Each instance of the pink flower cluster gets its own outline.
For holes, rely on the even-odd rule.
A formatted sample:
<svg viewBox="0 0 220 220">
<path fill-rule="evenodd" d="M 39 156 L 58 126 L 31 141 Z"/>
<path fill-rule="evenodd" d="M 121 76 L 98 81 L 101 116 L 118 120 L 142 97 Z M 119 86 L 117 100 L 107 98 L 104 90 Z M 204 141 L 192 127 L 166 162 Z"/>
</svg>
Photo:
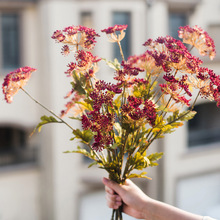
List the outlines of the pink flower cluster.
<svg viewBox="0 0 220 220">
<path fill-rule="evenodd" d="M 54 39 L 58 42 L 65 44 L 62 49 L 62 53 L 65 55 L 69 54 L 70 52 L 70 46 L 73 46 L 74 50 L 75 48 L 78 50 L 80 46 L 85 49 L 92 49 L 94 46 L 96 42 L 95 37 L 99 37 L 99 36 L 95 31 L 94 29 L 85 27 L 80 25 L 78 26 L 69 26 L 62 30 L 56 30 L 52 36 L 53 40 Z"/>
<path fill-rule="evenodd" d="M 214 71 L 204 67 L 201 67 L 198 72 L 197 74 L 197 78 L 194 77 L 193 79 L 191 76 L 191 83 L 194 88 L 198 88 L 200 91 L 201 96 L 208 99 L 212 101 L 216 101 L 217 106 L 220 107 L 220 76 L 215 74 Z"/>
<path fill-rule="evenodd" d="M 109 27 L 106 29 L 101 30 L 101 32 L 105 32 L 107 34 L 115 33 L 117 31 L 122 31 L 126 30 L 128 25 L 114 25 L 113 27 Z"/>
<path fill-rule="evenodd" d="M 13 96 L 27 83 L 31 76 L 32 72 L 36 71 L 36 69 L 27 66 L 18 69 L 6 75 L 3 85 L 2 84 L 3 93 L 5 97 L 6 102 L 11 103 L 13 100 Z"/>
<path fill-rule="evenodd" d="M 146 52 L 144 56 L 150 56 L 149 61 L 153 58 L 157 67 L 161 69 L 165 72 L 163 78 L 165 81 L 164 83 L 160 84 L 161 90 L 164 94 L 170 95 L 175 103 L 180 103 L 187 106 L 190 106 L 190 100 L 185 95 L 192 96 L 191 92 L 189 88 L 193 87 L 200 90 L 200 95 L 202 96 L 216 101 L 219 107 L 219 97 L 220 87 L 219 80 L 213 80 L 219 78 L 213 71 L 206 68 L 205 69 L 201 67 L 202 62 L 199 58 L 192 55 L 187 48 L 182 42 L 171 37 L 169 36 L 163 38 L 161 37 L 154 41 L 150 39 L 143 44 L 149 48 Z M 215 47 L 213 41 L 206 32 L 202 31 L 202 29 L 194 28 L 190 28 L 188 26 L 180 28 L 181 37 L 183 38 L 185 43 L 189 43 L 196 47 L 201 53 L 203 55 L 207 55 L 213 57 L 215 53 Z M 194 39 L 193 43 L 189 39 Z M 207 53 L 204 53 L 200 51 L 207 51 Z M 185 40 L 186 37 L 189 40 Z M 201 37 L 203 40 L 199 40 Z"/>
<path fill-rule="evenodd" d="M 68 74 L 66 75 L 72 77 L 73 70 L 74 71 L 76 71 L 78 73 L 82 72 L 83 73 L 86 75 L 87 74 L 91 76 L 93 76 L 97 69 L 97 64 L 101 59 L 100 60 L 97 56 L 93 56 L 93 55 L 90 51 L 78 50 L 75 54 L 75 58 L 76 62 L 72 62 L 67 66 L 69 67 L 67 71 L 64 73 Z"/>
<path fill-rule="evenodd" d="M 97 63 L 101 60 L 97 56 L 93 56 L 93 54 L 89 51 L 94 47 L 96 42 L 95 38 L 99 36 L 94 29 L 81 26 L 71 26 L 64 28 L 64 30 L 59 30 L 55 31 L 51 38 L 55 39 L 59 43 L 63 43 L 62 52 L 60 52 L 64 55 L 68 55 L 71 51 L 71 47 L 75 52 L 74 57 L 75 55 L 75 62 L 68 63 L 68 68 L 66 72 L 65 72 L 68 77 L 71 77 L 76 86 L 77 83 L 76 78 L 79 80 L 83 78 L 89 80 L 97 72 L 98 68 Z M 67 108 L 61 111 L 61 117 L 65 116 L 72 108 L 76 111 L 76 103 L 83 99 L 86 95 L 81 94 L 77 91 L 72 91 L 64 98 L 69 98 L 72 96 L 65 106 Z"/>
<path fill-rule="evenodd" d="M 182 27 L 178 28 L 180 29 L 178 33 L 179 33 L 179 37 L 183 39 L 183 42 L 191 45 L 197 48 L 202 56 L 208 55 L 211 60 L 215 57 L 216 53 L 214 42 L 212 38 L 208 35 L 208 33 L 201 28 L 197 26 L 191 27 L 187 25 L 187 26 Z"/>
<path fill-rule="evenodd" d="M 166 36 L 168 37 L 161 37 L 157 39 L 154 41 L 150 39 L 144 43 L 144 47 L 145 46 L 149 47 L 149 50 L 146 51 L 149 55 L 153 57 L 155 61 L 155 65 L 163 68 L 163 71 L 168 73 L 174 71 L 172 70 L 176 70 L 189 73 L 195 73 L 199 65 L 203 62 L 198 58 L 194 56 L 189 52 L 187 48 L 181 41 L 177 40 L 170 36 Z"/>
<path fill-rule="evenodd" d="M 117 86 L 123 86 L 128 87 L 132 86 L 135 82 L 136 79 L 140 72 L 143 72 L 144 70 L 138 67 L 134 66 L 133 65 L 133 64 L 128 61 L 129 62 L 122 61 L 121 65 L 123 68 L 119 70 L 117 70 L 115 75 L 114 79 L 118 81 Z"/>
<path fill-rule="evenodd" d="M 116 86 L 116 85 L 109 83 L 105 82 L 101 80 L 96 82 L 94 90 L 89 94 L 90 99 L 91 98 L 93 110 L 87 113 L 82 115 L 81 118 L 83 128 L 86 130 L 90 129 L 92 131 L 97 133 L 94 137 L 94 143 L 92 144 L 92 148 L 97 151 L 101 151 L 104 147 L 104 146 L 108 146 L 113 143 L 113 137 L 111 136 L 111 132 L 113 129 L 113 124 L 115 120 L 115 118 L 114 113 L 110 113 L 110 111 L 105 112 L 107 113 L 102 112 L 102 108 L 106 109 L 113 108 L 113 100 L 114 94 L 120 93 L 123 91 Z"/>
<path fill-rule="evenodd" d="M 151 100 L 145 100 L 143 104 L 143 102 L 142 98 L 137 98 L 133 96 L 129 96 L 127 99 L 128 102 L 122 106 L 122 110 L 123 114 L 127 115 L 132 119 L 137 121 L 138 120 L 147 120 L 148 123 L 152 126 L 154 126 L 156 118 L 156 110 L 155 106 Z"/>
<path fill-rule="evenodd" d="M 127 25 L 115 25 L 112 27 L 110 27 L 106 29 L 101 30 L 101 32 L 105 32 L 109 38 L 110 42 L 115 42 L 119 43 L 125 36 L 125 32 L 123 32 L 127 29 Z M 119 35 L 118 33 L 119 31 Z"/>
</svg>

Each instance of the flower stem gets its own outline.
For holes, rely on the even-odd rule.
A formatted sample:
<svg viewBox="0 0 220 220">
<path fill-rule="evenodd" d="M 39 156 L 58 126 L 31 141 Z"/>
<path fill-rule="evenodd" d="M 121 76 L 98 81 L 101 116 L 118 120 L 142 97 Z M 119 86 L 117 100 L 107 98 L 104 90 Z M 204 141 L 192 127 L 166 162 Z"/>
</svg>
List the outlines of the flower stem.
<svg viewBox="0 0 220 220">
<path fill-rule="evenodd" d="M 32 100 L 43 108 L 57 118 L 63 123 L 68 126 L 71 130 L 76 130 L 66 122 L 59 116 L 52 111 L 50 110 L 39 102 L 33 97 L 24 89 L 21 87 L 20 88 L 21 90 L 32 99 Z"/>
<path fill-rule="evenodd" d="M 123 52 L 120 41 L 117 41 L 117 43 L 119 47 L 120 52 L 123 62 L 125 60 Z"/>
</svg>

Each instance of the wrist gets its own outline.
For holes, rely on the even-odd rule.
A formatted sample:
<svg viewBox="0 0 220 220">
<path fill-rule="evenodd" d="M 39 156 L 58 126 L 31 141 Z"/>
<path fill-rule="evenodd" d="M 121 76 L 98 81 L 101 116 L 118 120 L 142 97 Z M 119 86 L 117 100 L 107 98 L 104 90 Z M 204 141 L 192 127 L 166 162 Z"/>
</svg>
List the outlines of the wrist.
<svg viewBox="0 0 220 220">
<path fill-rule="evenodd" d="M 143 215 L 143 219 L 152 219 L 153 215 L 152 215 L 154 207 L 153 202 L 154 204 L 154 200 L 148 197 L 146 197 L 143 202 L 142 211 Z"/>
</svg>

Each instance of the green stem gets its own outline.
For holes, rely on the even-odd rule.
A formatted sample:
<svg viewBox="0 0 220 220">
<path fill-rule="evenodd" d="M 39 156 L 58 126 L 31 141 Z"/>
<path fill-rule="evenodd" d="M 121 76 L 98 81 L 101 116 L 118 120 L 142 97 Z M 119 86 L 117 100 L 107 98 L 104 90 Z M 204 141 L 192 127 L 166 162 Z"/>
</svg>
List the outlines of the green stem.
<svg viewBox="0 0 220 220">
<path fill-rule="evenodd" d="M 155 82 L 159 77 L 159 75 L 155 77 L 155 80 L 154 78 L 148 90 L 148 95 L 150 92 L 152 87 Z"/>
<path fill-rule="evenodd" d="M 57 118 L 63 123 L 68 126 L 71 130 L 76 130 L 66 122 L 59 116 L 52 111 L 50 110 L 39 102 L 29 94 L 26 90 L 21 87 L 19 88 L 24 91 L 25 94 L 29 96 L 32 100 L 43 108 Z"/>
<path fill-rule="evenodd" d="M 87 144 L 90 149 L 91 151 L 92 149 L 92 153 L 93 151 L 99 161 L 103 164 L 103 168 L 104 166 L 104 162 L 103 161 L 96 151 L 94 150 L 93 149 L 90 144 Z"/>
<path fill-rule="evenodd" d="M 121 41 L 117 41 L 117 43 L 119 47 L 120 52 L 123 62 L 125 60 L 122 48 L 120 42 Z"/>
<path fill-rule="evenodd" d="M 189 112 L 193 110 L 193 109 L 200 94 L 200 91 L 199 91 L 190 109 L 191 110 L 189 110 L 184 114 L 172 121 L 171 121 L 164 126 L 171 124 L 176 121 L 177 121 L 186 116 Z M 159 131 L 158 131 L 156 135 L 153 137 L 151 136 L 149 139 L 149 145 L 148 143 L 147 147 L 143 148 L 145 149 L 141 151 L 143 152 L 139 152 L 142 153 L 146 150 L 147 150 L 150 145 L 162 132 L 162 130 L 161 130 Z"/>
<path fill-rule="evenodd" d="M 112 212 L 111 220 L 114 220 L 115 211 L 117 210 L 113 209 Z"/>
</svg>

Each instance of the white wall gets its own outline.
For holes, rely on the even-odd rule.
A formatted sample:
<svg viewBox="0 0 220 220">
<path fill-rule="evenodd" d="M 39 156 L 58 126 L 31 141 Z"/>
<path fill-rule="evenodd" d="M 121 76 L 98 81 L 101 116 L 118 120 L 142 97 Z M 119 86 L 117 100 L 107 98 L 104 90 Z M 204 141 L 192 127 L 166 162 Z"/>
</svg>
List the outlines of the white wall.
<svg viewBox="0 0 220 220">
<path fill-rule="evenodd" d="M 17 169 L 18 170 L 10 170 L 0 171 L 0 220 L 37 220 L 41 219 L 40 200 L 41 200 L 40 196 L 39 175 L 39 170 L 30 168 L 22 168 L 21 170 Z"/>
<path fill-rule="evenodd" d="M 177 205 L 178 207 L 187 211 L 199 214 L 205 216 L 205 215 L 209 215 L 213 217 L 213 218 L 220 219 L 220 209 L 217 209 L 217 207 L 220 207 L 220 172 L 215 172 L 217 173 L 205 173 L 202 175 L 191 176 L 187 178 L 179 180 L 177 186 L 177 199 L 176 197 Z"/>
</svg>

